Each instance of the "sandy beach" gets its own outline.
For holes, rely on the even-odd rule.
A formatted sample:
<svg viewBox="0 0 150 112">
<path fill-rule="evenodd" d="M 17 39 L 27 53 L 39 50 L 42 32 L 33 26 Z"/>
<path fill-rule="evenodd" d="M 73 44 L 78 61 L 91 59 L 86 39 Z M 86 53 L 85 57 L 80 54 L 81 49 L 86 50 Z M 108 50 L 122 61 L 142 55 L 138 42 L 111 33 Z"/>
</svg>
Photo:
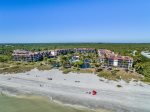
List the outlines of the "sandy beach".
<svg viewBox="0 0 150 112">
<path fill-rule="evenodd" d="M 99 77 L 94 74 L 82 73 L 74 73 L 64 74 L 60 71 L 56 69 L 53 69 L 49 71 L 40 71 L 36 69 L 34 69 L 30 71 L 25 73 L 11 74 L 0 74 L 0 92 L 2 92 L 10 94 L 24 94 L 24 95 L 28 94 L 32 94 L 45 96 L 49 97 L 50 100 L 55 101 L 59 101 L 65 104 L 75 105 L 87 107 L 91 109 L 97 109 L 102 108 L 117 112 L 149 112 L 150 110 L 150 85 L 146 84 L 142 82 L 136 82 L 132 81 L 129 83 L 127 83 L 123 81 L 109 81 L 103 78 Z M 90 91 L 95 90 L 97 91 L 97 95 L 93 95 L 86 93 L 88 92 L 92 92 Z M 117 87 L 117 85 L 121 85 L 123 87 Z"/>
</svg>

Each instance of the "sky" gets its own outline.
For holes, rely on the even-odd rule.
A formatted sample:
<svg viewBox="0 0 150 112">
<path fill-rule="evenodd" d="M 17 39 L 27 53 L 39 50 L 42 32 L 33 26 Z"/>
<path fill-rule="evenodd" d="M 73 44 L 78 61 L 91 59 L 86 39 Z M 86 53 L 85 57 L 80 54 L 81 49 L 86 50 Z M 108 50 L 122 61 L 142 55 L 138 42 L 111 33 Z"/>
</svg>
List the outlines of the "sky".
<svg viewBox="0 0 150 112">
<path fill-rule="evenodd" d="M 56 43 L 83 42 L 87 42 L 124 43 L 150 43 L 150 0 L 0 0 L 0 43 Z"/>
</svg>

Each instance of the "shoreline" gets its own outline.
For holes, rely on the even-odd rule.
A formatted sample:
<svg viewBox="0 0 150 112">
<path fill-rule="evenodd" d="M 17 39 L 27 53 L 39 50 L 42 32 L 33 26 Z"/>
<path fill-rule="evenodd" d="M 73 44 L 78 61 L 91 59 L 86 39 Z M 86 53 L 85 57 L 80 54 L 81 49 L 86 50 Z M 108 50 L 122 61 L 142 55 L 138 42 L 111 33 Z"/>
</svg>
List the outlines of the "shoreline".
<svg viewBox="0 0 150 112">
<path fill-rule="evenodd" d="M 99 111 L 98 110 L 94 110 L 80 105 L 76 105 L 66 104 L 62 104 L 64 103 L 59 101 L 53 100 L 52 100 L 46 96 L 32 94 L 31 96 L 31 94 L 29 95 L 25 94 L 27 95 L 17 94 L 19 95 L 2 92 L 0 93 L 1 96 L 12 97 L 19 99 L 23 99 L 34 100 L 39 100 L 48 101 L 51 105 L 51 103 L 59 106 L 72 108 L 75 109 L 82 110 L 86 111 L 87 110 L 91 112 L 99 112 Z M 101 111 L 100 112 L 111 112 L 109 111 L 104 109 L 100 109 Z"/>
<path fill-rule="evenodd" d="M 8 89 L 4 91 L 1 90 L 1 86 L 0 88 L 0 92 L 1 91 L 0 95 L 5 95 L 5 96 L 18 98 L 25 99 L 40 99 L 45 98 L 43 99 L 48 100 L 49 104 L 50 103 L 58 104 L 60 106 L 69 107 L 80 110 L 87 110 L 93 112 L 111 112 L 113 111 L 108 109 L 102 108 L 93 108 L 87 107 L 81 104 L 82 105 L 78 104 L 74 104 L 63 101 L 61 101 L 56 98 L 57 99 L 52 99 L 50 96 L 45 94 L 45 95 L 41 93 L 42 94 L 37 94 L 33 92 L 31 93 L 25 93 L 27 94 L 19 92 L 14 93 L 10 93 L 10 90 Z M 65 97 L 64 98 L 65 100 Z M 46 98 L 48 99 L 45 99 Z"/>
<path fill-rule="evenodd" d="M 129 84 L 122 81 L 118 82 L 112 81 L 110 81 L 103 79 L 105 81 L 100 81 L 100 78 L 93 74 L 83 73 L 78 74 L 76 73 L 63 74 L 59 71 L 55 69 L 53 69 L 49 71 L 39 71 L 36 69 L 34 69 L 30 71 L 25 73 L 11 74 L 0 75 L 0 91 L 7 92 L 11 94 L 15 93 L 13 94 L 37 95 L 49 97 L 52 97 L 52 99 L 66 104 L 73 105 L 77 105 L 90 108 L 91 109 L 99 109 L 103 108 L 107 110 L 123 112 L 128 111 L 138 112 L 143 111 L 148 112 L 150 109 L 147 103 L 150 103 L 147 98 L 150 98 L 150 86 L 141 82 L 132 82 Z M 98 94 L 95 96 L 93 96 L 85 93 L 88 91 L 94 90 L 92 89 L 97 90 Z M 121 84 L 123 86 L 120 88 L 116 87 L 117 84 Z M 47 80 L 48 76 L 52 78 L 52 80 Z M 76 82 L 74 82 L 79 80 L 81 82 L 77 83 Z M 38 86 L 42 83 L 42 87 Z M 8 78 L 12 78 L 9 81 Z M 140 104 L 141 101 L 143 105 Z M 139 85 L 141 84 L 142 86 Z"/>
</svg>

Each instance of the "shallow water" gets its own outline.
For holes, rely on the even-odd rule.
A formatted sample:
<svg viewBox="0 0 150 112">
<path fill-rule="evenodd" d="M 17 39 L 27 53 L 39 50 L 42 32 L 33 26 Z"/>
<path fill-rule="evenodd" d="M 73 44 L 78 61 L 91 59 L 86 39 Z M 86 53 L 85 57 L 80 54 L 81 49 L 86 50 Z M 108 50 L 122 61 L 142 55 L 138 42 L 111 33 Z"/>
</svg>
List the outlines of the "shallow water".
<svg viewBox="0 0 150 112">
<path fill-rule="evenodd" d="M 34 96 L 26 97 L 11 97 L 4 95 L 0 95 L 0 112 L 93 112 L 90 110 L 86 110 L 73 108 L 71 107 L 65 106 L 58 104 L 50 102 L 45 98 L 39 97 L 32 97 Z"/>
</svg>

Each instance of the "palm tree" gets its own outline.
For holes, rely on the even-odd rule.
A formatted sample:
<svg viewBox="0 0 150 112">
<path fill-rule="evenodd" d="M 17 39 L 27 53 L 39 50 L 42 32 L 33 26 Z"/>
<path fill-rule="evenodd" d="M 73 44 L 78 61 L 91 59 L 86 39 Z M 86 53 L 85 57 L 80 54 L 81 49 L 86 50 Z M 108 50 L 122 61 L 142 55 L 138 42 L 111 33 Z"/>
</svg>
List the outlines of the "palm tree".
<svg viewBox="0 0 150 112">
<path fill-rule="evenodd" d="M 79 68 L 81 68 L 79 67 L 83 65 L 83 60 L 79 60 L 81 61 L 77 61 L 73 63 L 73 66 Z"/>
<path fill-rule="evenodd" d="M 140 63 L 138 63 L 135 65 L 135 69 L 138 73 L 142 74 L 144 69 L 144 64 Z"/>
<path fill-rule="evenodd" d="M 66 58 L 68 59 L 66 60 L 70 60 L 72 58 L 72 54 L 67 54 Z"/>
</svg>

